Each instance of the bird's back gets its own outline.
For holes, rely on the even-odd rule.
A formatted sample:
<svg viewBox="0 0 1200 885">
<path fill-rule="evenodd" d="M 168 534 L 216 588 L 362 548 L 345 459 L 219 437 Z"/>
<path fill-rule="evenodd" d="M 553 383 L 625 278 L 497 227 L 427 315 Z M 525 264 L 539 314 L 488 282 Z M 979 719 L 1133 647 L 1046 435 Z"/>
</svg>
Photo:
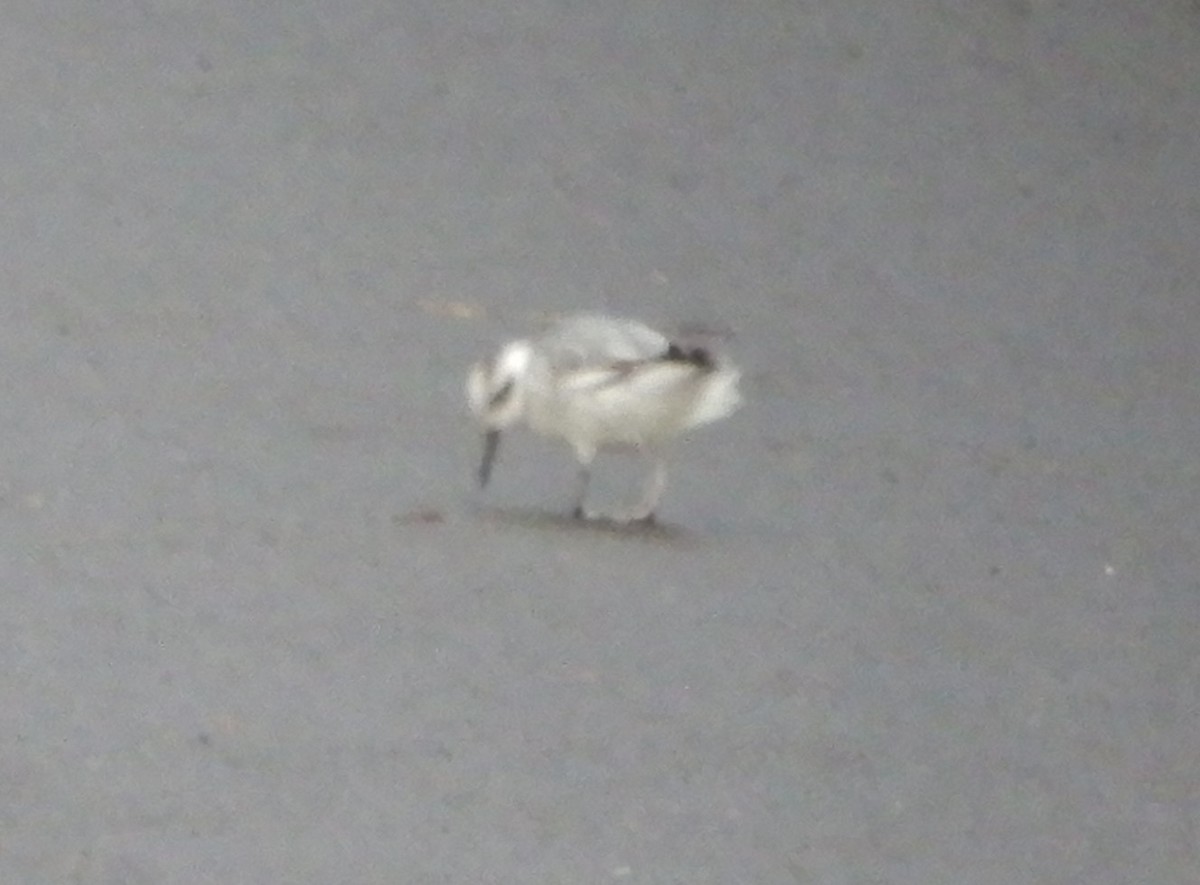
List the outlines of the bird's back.
<svg viewBox="0 0 1200 885">
<path fill-rule="evenodd" d="M 669 342 L 663 335 L 636 321 L 612 318 L 599 315 L 581 315 L 562 320 L 538 339 L 536 347 L 546 359 L 554 372 L 570 371 L 584 368 L 602 368 L 618 363 L 638 362 L 662 357 L 668 350 Z"/>
</svg>

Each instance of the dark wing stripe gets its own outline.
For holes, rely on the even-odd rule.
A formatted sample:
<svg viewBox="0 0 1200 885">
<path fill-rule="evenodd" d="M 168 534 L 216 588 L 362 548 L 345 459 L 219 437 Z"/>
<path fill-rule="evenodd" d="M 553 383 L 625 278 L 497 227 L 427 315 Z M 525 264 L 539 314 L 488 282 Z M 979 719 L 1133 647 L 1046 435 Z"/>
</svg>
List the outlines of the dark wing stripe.
<svg viewBox="0 0 1200 885">
<path fill-rule="evenodd" d="M 690 364 L 703 369 L 711 369 L 715 365 L 712 356 L 706 349 L 699 347 L 686 349 L 675 343 L 670 343 L 666 352 L 661 358 L 663 361 L 682 362 Z"/>
</svg>

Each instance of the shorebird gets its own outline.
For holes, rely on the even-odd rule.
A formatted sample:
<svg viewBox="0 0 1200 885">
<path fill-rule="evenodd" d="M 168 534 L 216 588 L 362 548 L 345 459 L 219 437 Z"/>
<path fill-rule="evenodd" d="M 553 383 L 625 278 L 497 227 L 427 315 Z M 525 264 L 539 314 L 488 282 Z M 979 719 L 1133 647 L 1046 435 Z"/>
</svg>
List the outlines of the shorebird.
<svg viewBox="0 0 1200 885">
<path fill-rule="evenodd" d="M 652 521 L 667 480 L 665 449 L 672 440 L 690 429 L 729 416 L 740 404 L 738 369 L 703 347 L 681 345 L 637 321 L 597 315 L 583 315 L 562 320 L 541 336 L 508 342 L 493 358 L 477 362 L 469 372 L 466 389 L 469 407 L 484 429 L 484 450 L 478 476 L 481 487 L 489 482 L 502 430 L 521 422 L 543 436 L 559 438 L 571 445 L 579 465 L 573 513 L 577 518 L 607 518 L 623 522 Z M 653 464 L 640 501 L 630 510 L 604 517 L 585 508 L 592 462 L 599 451 L 634 451 L 647 455 Z"/>
</svg>

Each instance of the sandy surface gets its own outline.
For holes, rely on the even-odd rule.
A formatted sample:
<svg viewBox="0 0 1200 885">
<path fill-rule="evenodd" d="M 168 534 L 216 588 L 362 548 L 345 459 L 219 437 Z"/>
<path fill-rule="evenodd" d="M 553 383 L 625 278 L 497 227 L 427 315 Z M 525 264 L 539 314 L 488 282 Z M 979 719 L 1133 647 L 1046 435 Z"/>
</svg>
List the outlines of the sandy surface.
<svg viewBox="0 0 1200 885">
<path fill-rule="evenodd" d="M 0 370 L 5 378 L 0 458 L 0 881 L 16 883 L 988 883 L 1186 883 L 1200 876 L 1200 15 L 1194 3 L 910 2 L 438 2 L 57 2 L 7 9 L 0 37 Z M 507 337 L 579 307 L 716 330 L 745 368 L 745 409 L 682 447 L 656 532 L 581 528 L 564 519 L 575 468 L 565 448 L 514 435 L 485 497 L 470 487 L 479 444 L 461 399 L 465 366 Z M 633 462 L 603 461 L 597 494 L 620 498 L 638 480 Z"/>
</svg>

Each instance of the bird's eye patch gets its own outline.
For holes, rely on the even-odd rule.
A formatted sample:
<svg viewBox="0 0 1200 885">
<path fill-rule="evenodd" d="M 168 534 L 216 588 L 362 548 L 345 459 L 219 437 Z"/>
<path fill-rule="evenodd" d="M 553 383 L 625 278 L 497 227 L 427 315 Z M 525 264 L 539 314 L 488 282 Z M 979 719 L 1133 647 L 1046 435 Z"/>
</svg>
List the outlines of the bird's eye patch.
<svg viewBox="0 0 1200 885">
<path fill-rule="evenodd" d="M 514 381 L 510 380 L 489 398 L 489 407 L 496 407 L 501 405 L 508 400 L 512 393 L 514 385 Z"/>
</svg>

